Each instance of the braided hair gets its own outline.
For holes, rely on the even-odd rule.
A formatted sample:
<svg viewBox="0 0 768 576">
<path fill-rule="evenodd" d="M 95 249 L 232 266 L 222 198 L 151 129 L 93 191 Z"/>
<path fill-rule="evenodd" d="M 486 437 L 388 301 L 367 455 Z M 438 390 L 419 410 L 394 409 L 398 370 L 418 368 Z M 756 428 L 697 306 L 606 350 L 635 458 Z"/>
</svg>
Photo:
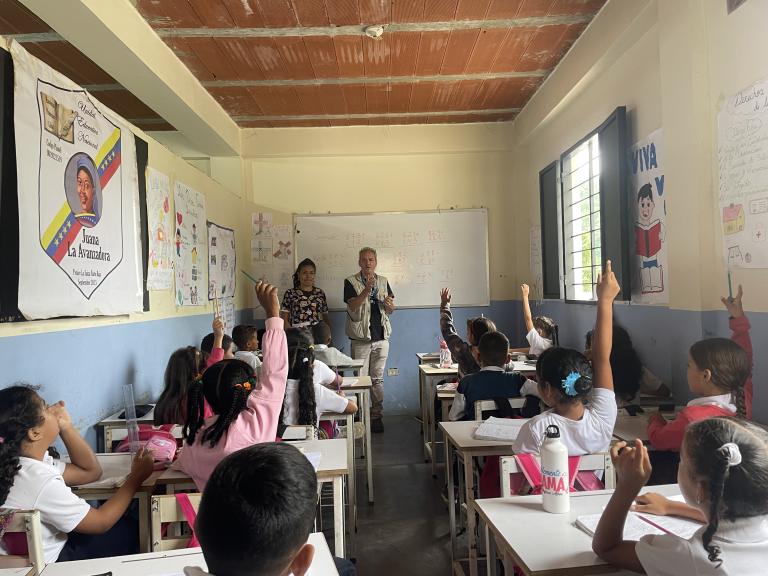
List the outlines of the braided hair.
<svg viewBox="0 0 768 576">
<path fill-rule="evenodd" d="M 247 400 L 255 386 L 255 374 L 251 365 L 236 359 L 228 359 L 217 363 L 208 368 L 200 379 L 194 381 L 190 387 L 187 398 L 187 415 L 183 430 L 184 440 L 190 445 L 194 443 L 198 434 L 205 427 L 204 414 L 204 401 L 208 402 L 213 412 L 219 417 L 201 433 L 200 443 L 208 443 L 211 448 L 216 446 L 219 441 L 226 433 L 229 427 L 246 408 Z"/>
<path fill-rule="evenodd" d="M 313 379 L 314 345 L 311 331 L 305 328 L 289 328 L 285 330 L 286 334 L 288 353 L 288 379 L 298 380 L 298 420 L 295 424 L 317 426 L 316 402 Z"/>
<path fill-rule="evenodd" d="M 310 267 L 316 270 L 316 266 L 314 262 L 308 258 L 304 258 L 298 265 L 292 277 L 293 279 L 293 285 L 294 289 L 300 289 L 300 280 L 299 275 L 303 267 Z"/>
<path fill-rule="evenodd" d="M 190 385 L 205 368 L 205 364 L 202 352 L 197 348 L 190 346 L 175 351 L 169 358 L 164 377 L 164 388 L 154 409 L 154 425 L 159 426 L 166 424 L 178 424 L 183 425 L 185 421 L 185 412 L 187 405 L 187 396 Z"/>
<path fill-rule="evenodd" d="M 751 367 L 748 355 L 741 346 L 729 339 L 723 338 L 709 338 L 694 343 L 689 350 L 691 358 L 700 370 L 709 370 L 711 374 L 711 380 L 714 385 L 725 392 L 730 392 L 732 400 L 737 409 L 738 416 L 746 417 L 746 406 L 744 392 L 744 386 L 751 372 Z"/>
<path fill-rule="evenodd" d="M 45 419 L 42 400 L 36 392 L 34 387 L 21 385 L 16 385 L 0 390 L 0 446 L 0 507 L 4 504 L 12 487 L 16 474 L 20 469 L 20 459 L 23 442 L 27 439 L 27 434 L 30 429 L 42 425 Z"/>
<path fill-rule="evenodd" d="M 589 394 L 593 388 L 593 374 L 591 365 L 585 356 L 577 350 L 557 347 L 547 348 L 539 357 L 536 366 L 537 378 L 540 386 L 544 385 L 548 386 L 558 394 L 557 404 L 570 404 L 576 402 L 585 403 Z"/>
<path fill-rule="evenodd" d="M 684 440 L 682 456 L 689 462 L 689 473 L 692 480 L 707 482 L 709 497 L 708 525 L 702 535 L 702 541 L 710 561 L 718 565 L 722 563 L 720 547 L 712 543 L 721 519 L 732 521 L 743 518 L 768 515 L 768 500 L 765 496 L 768 486 L 768 432 L 759 426 L 738 418 L 716 417 L 689 424 Z M 732 459 L 732 455 L 726 444 L 735 444 L 740 454 L 740 461 Z"/>
</svg>

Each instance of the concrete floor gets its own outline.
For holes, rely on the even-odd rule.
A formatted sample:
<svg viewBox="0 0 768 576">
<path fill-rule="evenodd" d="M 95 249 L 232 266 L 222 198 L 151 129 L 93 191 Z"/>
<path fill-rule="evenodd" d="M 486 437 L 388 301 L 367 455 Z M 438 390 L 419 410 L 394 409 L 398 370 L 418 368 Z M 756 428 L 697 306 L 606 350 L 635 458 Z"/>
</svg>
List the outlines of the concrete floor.
<svg viewBox="0 0 768 576">
<path fill-rule="evenodd" d="M 391 416 L 384 419 L 385 433 L 373 435 L 374 490 L 375 504 L 368 505 L 364 461 L 358 459 L 357 489 L 358 495 L 358 530 L 354 543 L 354 555 L 359 576 L 397 576 L 401 575 L 446 576 L 451 575 L 449 525 L 447 508 L 441 497 L 443 486 L 442 465 L 438 470 L 438 479 L 432 479 L 430 464 L 424 462 L 419 422 L 413 418 Z"/>
</svg>

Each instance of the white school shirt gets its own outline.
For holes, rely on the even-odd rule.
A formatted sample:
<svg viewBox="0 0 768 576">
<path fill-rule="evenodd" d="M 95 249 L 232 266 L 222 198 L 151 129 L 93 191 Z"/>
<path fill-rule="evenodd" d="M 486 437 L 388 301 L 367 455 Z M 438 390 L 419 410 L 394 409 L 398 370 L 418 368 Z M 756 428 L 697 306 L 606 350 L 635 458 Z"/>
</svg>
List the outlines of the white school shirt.
<svg viewBox="0 0 768 576">
<path fill-rule="evenodd" d="M 543 337 L 537 332 L 535 328 L 532 328 L 526 336 L 526 338 L 529 344 L 529 354 L 539 355 L 553 345 L 552 340 Z"/>
<path fill-rule="evenodd" d="M 724 409 L 729 410 L 735 413 L 737 412 L 737 407 L 732 402 L 732 397 L 730 393 L 712 396 L 698 397 L 688 401 L 687 406 L 703 406 L 710 405 L 717 406 Z"/>
<path fill-rule="evenodd" d="M 334 347 L 329 347 L 326 345 L 320 345 L 316 344 L 314 351 L 315 360 L 320 361 L 329 366 L 347 365 L 352 363 L 353 359 L 340 351 Z"/>
<path fill-rule="evenodd" d="M 238 351 L 234 355 L 236 359 L 243 361 L 250 365 L 253 369 L 257 377 L 259 376 L 261 368 L 262 363 L 255 352 L 249 351 Z"/>
<path fill-rule="evenodd" d="M 91 509 L 90 505 L 84 500 L 75 495 L 65 483 L 62 475 L 66 464 L 46 454 L 42 461 L 21 456 L 19 460 L 21 468 L 17 472 L 7 498 L 1 507 L 15 509 L 37 509 L 41 514 L 43 555 L 46 563 L 56 562 L 67 540 L 68 533 L 73 531 Z M 4 548 L 0 540 L 0 554 L 7 554 Z"/>
<path fill-rule="evenodd" d="M 346 410 L 349 400 L 344 397 L 316 382 L 313 383 L 315 395 L 317 420 L 320 421 L 320 417 L 325 412 L 342 413 Z M 298 424 L 298 392 L 299 380 L 287 379 L 286 391 L 283 408 L 283 423 L 286 425 L 294 425 Z"/>
<path fill-rule="evenodd" d="M 514 453 L 539 453 L 541 443 L 544 439 L 547 426 L 555 425 L 559 428 L 561 441 L 567 446 L 569 456 L 576 456 L 607 451 L 611 441 L 618 410 L 613 390 L 596 388 L 591 391 L 589 402 L 586 406 L 581 420 L 572 420 L 559 415 L 550 410 L 536 416 L 522 426 L 513 446 Z"/>
<path fill-rule="evenodd" d="M 316 359 L 313 364 L 313 383 L 325 386 L 331 386 L 335 384 L 337 377 L 336 372 L 323 362 Z"/>
<path fill-rule="evenodd" d="M 672 535 L 651 535 L 642 537 L 635 548 L 639 561 L 649 576 L 676 576 L 680 575 L 703 576 L 756 576 L 766 574 L 765 562 L 768 557 L 768 517 L 763 516 L 739 519 L 734 522 L 721 521 L 712 542 L 720 548 L 719 559 L 723 561 L 719 568 L 708 559 L 708 552 L 703 548 L 702 535 L 707 527 L 702 527 L 688 540 Z"/>
</svg>

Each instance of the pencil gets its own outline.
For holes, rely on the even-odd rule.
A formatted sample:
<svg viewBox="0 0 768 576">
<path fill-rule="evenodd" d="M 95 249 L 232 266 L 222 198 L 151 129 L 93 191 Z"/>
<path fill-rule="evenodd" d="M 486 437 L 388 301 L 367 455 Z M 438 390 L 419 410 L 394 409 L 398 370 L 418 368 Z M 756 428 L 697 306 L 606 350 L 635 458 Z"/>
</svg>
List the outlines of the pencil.
<svg viewBox="0 0 768 576">
<path fill-rule="evenodd" d="M 728 271 L 728 284 L 729 296 L 729 300 L 733 300 L 732 291 L 732 284 L 731 273 L 732 272 Z"/>
<path fill-rule="evenodd" d="M 244 270 L 241 269 L 241 272 L 250 280 L 255 284 L 259 282 L 258 280 L 257 280 L 252 276 Z"/>
</svg>

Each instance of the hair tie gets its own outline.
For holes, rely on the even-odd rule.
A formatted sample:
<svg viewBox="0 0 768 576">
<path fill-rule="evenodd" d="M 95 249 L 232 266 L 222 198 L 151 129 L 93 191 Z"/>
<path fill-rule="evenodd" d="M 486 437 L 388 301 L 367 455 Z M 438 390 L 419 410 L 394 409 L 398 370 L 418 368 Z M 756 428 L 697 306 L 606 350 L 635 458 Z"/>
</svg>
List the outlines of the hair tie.
<svg viewBox="0 0 768 576">
<path fill-rule="evenodd" d="M 718 451 L 725 457 L 727 461 L 728 467 L 732 467 L 741 464 L 742 460 L 742 456 L 739 448 L 737 444 L 731 442 L 723 444 Z"/>
<path fill-rule="evenodd" d="M 315 350 L 314 349 L 314 345 L 312 344 L 308 346 L 308 350 L 311 351 Z"/>
<path fill-rule="evenodd" d="M 2 436 L 0 436 L 0 444 L 3 444 L 5 442 L 5 438 Z"/>
<path fill-rule="evenodd" d="M 303 357 L 302 359 L 302 363 L 308 363 L 309 361 L 310 360 L 306 357 Z"/>
<path fill-rule="evenodd" d="M 573 371 L 565 378 L 561 381 L 564 392 L 569 396 L 577 396 L 576 386 L 576 382 L 581 378 L 581 374 L 577 372 Z"/>
</svg>

